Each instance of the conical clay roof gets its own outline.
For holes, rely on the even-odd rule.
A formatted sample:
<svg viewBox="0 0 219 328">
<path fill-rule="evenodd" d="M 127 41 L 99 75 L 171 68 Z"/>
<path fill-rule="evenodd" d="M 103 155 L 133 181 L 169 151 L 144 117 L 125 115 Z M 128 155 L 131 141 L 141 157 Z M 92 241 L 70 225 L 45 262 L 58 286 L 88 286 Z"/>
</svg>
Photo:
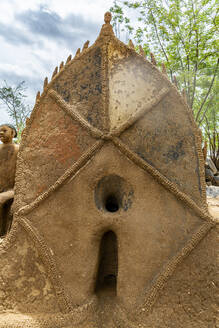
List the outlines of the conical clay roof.
<svg viewBox="0 0 219 328">
<path fill-rule="evenodd" d="M 31 121 L 35 122 L 38 114 L 40 120 L 49 124 L 43 116 L 44 111 L 53 113 L 51 107 L 62 108 L 69 116 L 73 117 L 86 134 L 85 130 L 95 138 L 110 139 L 117 143 L 116 138 L 120 137 L 119 143 L 134 153 L 135 157 L 157 170 L 161 175 L 182 192 L 192 199 L 197 205 L 206 207 L 205 200 L 205 185 L 199 133 L 194 121 L 190 110 L 173 84 L 151 63 L 135 51 L 132 46 L 128 47 L 117 39 L 107 18 L 105 23 L 102 27 L 100 34 L 95 43 L 90 47 L 86 43 L 81 53 L 79 48 L 74 59 L 68 58 L 66 65 L 60 64 L 60 72 L 56 67 L 51 83 L 45 80 L 43 93 L 32 115 Z M 51 133 L 51 139 L 56 138 L 55 129 L 59 132 L 58 124 L 54 122 L 53 126 L 49 128 Z M 31 126 L 31 138 L 38 139 L 34 135 L 33 126 Z M 90 137 L 88 137 L 85 144 L 91 145 Z M 74 152 L 77 152 L 78 145 L 74 145 Z M 66 151 L 70 154 L 68 145 Z M 67 157 L 60 152 L 60 156 Z M 84 148 L 83 141 L 80 145 Z"/>
<path fill-rule="evenodd" d="M 14 219 L 11 231 L 0 245 L 0 327 L 45 328 L 82 328 L 191 327 L 198 328 L 207 326 L 209 317 L 213 317 L 213 285 L 207 283 L 215 278 L 215 267 L 213 263 L 215 251 L 214 223 L 207 211 L 204 175 L 204 167 L 199 130 L 196 126 L 190 109 L 177 89 L 167 78 L 164 65 L 161 73 L 156 65 L 156 58 L 151 54 L 152 63 L 147 60 L 140 46 L 140 54 L 136 52 L 132 42 L 127 46 L 116 38 L 110 23 L 111 13 L 105 13 L 105 22 L 95 43 L 91 46 L 86 42 L 82 50 L 78 49 L 74 58 L 70 57 L 55 68 L 51 81 L 45 78 L 43 94 L 37 93 L 36 103 L 22 138 L 17 165 L 14 206 Z M 202 300 L 207 289 L 212 297 Z M 201 316 L 198 320 L 194 319 L 195 311 Z M 194 281 L 194 272 L 198 279 Z"/>
</svg>

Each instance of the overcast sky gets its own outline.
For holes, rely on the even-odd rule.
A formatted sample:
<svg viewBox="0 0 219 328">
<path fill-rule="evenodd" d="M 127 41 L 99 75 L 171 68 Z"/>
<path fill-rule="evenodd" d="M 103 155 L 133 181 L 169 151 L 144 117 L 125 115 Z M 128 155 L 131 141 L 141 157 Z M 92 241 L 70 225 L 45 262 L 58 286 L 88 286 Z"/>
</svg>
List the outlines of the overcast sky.
<svg viewBox="0 0 219 328">
<path fill-rule="evenodd" d="M 62 60 L 65 61 L 69 54 L 75 54 L 77 48 L 81 48 L 86 40 L 90 40 L 91 44 L 95 41 L 99 33 L 103 20 L 104 13 L 113 5 L 113 0 L 30 0 L 26 1 L 22 0 L 0 0 L 0 87 L 5 79 L 9 85 L 15 85 L 24 80 L 28 88 L 27 93 L 27 102 L 33 107 L 35 96 L 38 90 L 42 91 L 43 81 L 47 75 L 50 79 L 55 67 L 59 65 Z M 10 120 L 3 106 L 0 106 L 0 124 L 4 122 L 9 122 Z"/>
</svg>

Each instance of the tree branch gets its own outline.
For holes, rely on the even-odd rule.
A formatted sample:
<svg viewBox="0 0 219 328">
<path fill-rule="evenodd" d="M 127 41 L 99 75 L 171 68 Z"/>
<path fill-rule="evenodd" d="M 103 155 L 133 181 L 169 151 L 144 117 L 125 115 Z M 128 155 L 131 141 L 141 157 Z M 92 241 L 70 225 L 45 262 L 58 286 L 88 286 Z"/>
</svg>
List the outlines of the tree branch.
<svg viewBox="0 0 219 328">
<path fill-rule="evenodd" d="M 191 108 L 193 108 L 194 99 L 196 90 L 196 82 L 198 66 L 199 50 L 199 41 L 198 28 L 196 20 L 196 16 L 195 15 L 193 3 L 192 2 L 193 17 L 195 22 L 196 28 L 195 27 L 196 44 L 196 57 L 194 71 L 193 86 L 191 102 Z"/>
<path fill-rule="evenodd" d="M 201 105 L 196 116 L 196 121 L 197 121 L 204 105 L 209 95 L 211 90 L 214 83 L 214 82 L 216 75 L 219 63 L 219 58 L 218 58 L 216 66 L 213 77 L 212 78 L 209 88 Z"/>
<path fill-rule="evenodd" d="M 151 8 L 149 6 L 149 10 L 151 14 L 153 21 L 155 29 L 155 32 L 159 43 L 165 57 L 168 63 L 169 63 L 169 60 L 167 54 L 161 41 L 160 38 L 157 27 L 155 19 Z M 170 73 L 172 79 L 172 74 L 173 74 L 171 69 L 170 68 Z"/>
<path fill-rule="evenodd" d="M 206 105 L 206 109 L 205 109 L 203 114 L 201 118 L 198 122 L 198 126 L 200 126 L 206 114 L 209 107 L 210 103 L 214 96 L 215 95 L 212 95 L 207 106 Z"/>
</svg>

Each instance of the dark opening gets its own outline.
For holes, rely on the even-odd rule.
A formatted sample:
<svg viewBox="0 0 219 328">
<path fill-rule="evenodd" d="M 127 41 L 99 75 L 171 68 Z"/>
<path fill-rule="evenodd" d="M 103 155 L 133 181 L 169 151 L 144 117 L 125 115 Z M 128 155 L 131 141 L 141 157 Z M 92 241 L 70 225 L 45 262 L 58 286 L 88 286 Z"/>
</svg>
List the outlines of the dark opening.
<svg viewBox="0 0 219 328">
<path fill-rule="evenodd" d="M 109 175 L 101 178 L 98 182 L 95 188 L 94 195 L 95 204 L 99 210 L 104 211 L 109 213 L 113 213 L 121 210 L 126 211 L 132 206 L 133 201 L 134 191 L 131 185 L 121 177 L 116 175 Z"/>
<path fill-rule="evenodd" d="M 99 264 L 97 274 L 96 286 L 95 291 L 100 295 L 116 295 L 117 278 L 118 270 L 118 255 L 117 238 L 114 232 L 108 231 L 103 235 L 100 246 L 99 257 Z"/>
<path fill-rule="evenodd" d="M 115 212 L 119 210 L 119 203 L 117 199 L 114 195 L 110 195 L 106 198 L 105 205 L 105 209 L 110 212 Z"/>
<path fill-rule="evenodd" d="M 4 237 L 9 232 L 11 228 L 12 222 L 13 217 L 11 212 L 11 208 L 13 201 L 13 199 L 10 199 L 5 202 L 0 210 L 0 218 L 1 216 L 0 225 L 0 237 Z"/>
</svg>

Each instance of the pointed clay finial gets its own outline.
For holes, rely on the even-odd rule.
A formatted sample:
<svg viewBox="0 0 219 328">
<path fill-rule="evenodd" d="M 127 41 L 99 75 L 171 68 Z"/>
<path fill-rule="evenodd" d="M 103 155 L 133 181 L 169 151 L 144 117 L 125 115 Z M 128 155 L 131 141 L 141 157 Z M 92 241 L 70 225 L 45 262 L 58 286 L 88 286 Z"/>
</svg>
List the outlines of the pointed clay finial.
<svg viewBox="0 0 219 328">
<path fill-rule="evenodd" d="M 53 73 L 52 78 L 53 79 L 57 73 L 58 72 L 58 68 L 57 65 Z"/>
<path fill-rule="evenodd" d="M 185 89 L 182 90 L 182 95 L 185 102 L 187 102 L 187 98 Z"/>
<path fill-rule="evenodd" d="M 139 45 L 139 52 L 141 56 L 145 57 L 145 53 L 141 45 Z"/>
<path fill-rule="evenodd" d="M 64 63 L 63 60 L 60 64 L 59 69 L 60 70 L 64 67 Z"/>
<path fill-rule="evenodd" d="M 173 81 L 174 85 L 178 88 L 178 84 L 175 74 L 173 77 Z"/>
<path fill-rule="evenodd" d="M 72 58 L 72 55 L 69 55 L 66 61 L 66 64 L 70 62 Z"/>
<path fill-rule="evenodd" d="M 47 87 L 48 83 L 48 77 L 46 77 L 44 81 L 44 89 Z"/>
<path fill-rule="evenodd" d="M 166 67 L 164 63 L 162 63 L 162 73 L 166 75 L 167 75 Z"/>
<path fill-rule="evenodd" d="M 36 95 L 36 103 L 40 98 L 40 91 L 38 91 Z"/>
<path fill-rule="evenodd" d="M 82 51 L 82 52 L 88 48 L 89 44 L 89 40 L 87 40 L 84 44 Z"/>
<path fill-rule="evenodd" d="M 151 63 L 156 66 L 157 66 L 157 63 L 155 57 L 153 53 L 150 53 L 151 59 Z"/>
<path fill-rule="evenodd" d="M 80 48 L 77 49 L 74 59 L 75 58 L 80 54 Z"/>
<path fill-rule="evenodd" d="M 110 36 L 114 36 L 114 34 L 112 26 L 110 23 L 112 18 L 112 16 L 110 12 L 106 12 L 104 16 L 104 20 L 105 24 L 103 24 L 101 29 L 99 37 L 101 38 L 107 36 L 105 37 Z"/>
<path fill-rule="evenodd" d="M 131 39 L 130 38 L 128 45 L 130 48 L 135 49 L 135 47 Z"/>
<path fill-rule="evenodd" d="M 105 13 L 104 16 L 104 20 L 105 24 L 110 24 L 112 17 L 111 11 L 110 13 L 109 11 Z"/>
<path fill-rule="evenodd" d="M 208 149 L 207 141 L 204 141 L 204 147 L 202 149 L 204 159 L 206 162 L 207 156 L 207 147 Z"/>
</svg>

